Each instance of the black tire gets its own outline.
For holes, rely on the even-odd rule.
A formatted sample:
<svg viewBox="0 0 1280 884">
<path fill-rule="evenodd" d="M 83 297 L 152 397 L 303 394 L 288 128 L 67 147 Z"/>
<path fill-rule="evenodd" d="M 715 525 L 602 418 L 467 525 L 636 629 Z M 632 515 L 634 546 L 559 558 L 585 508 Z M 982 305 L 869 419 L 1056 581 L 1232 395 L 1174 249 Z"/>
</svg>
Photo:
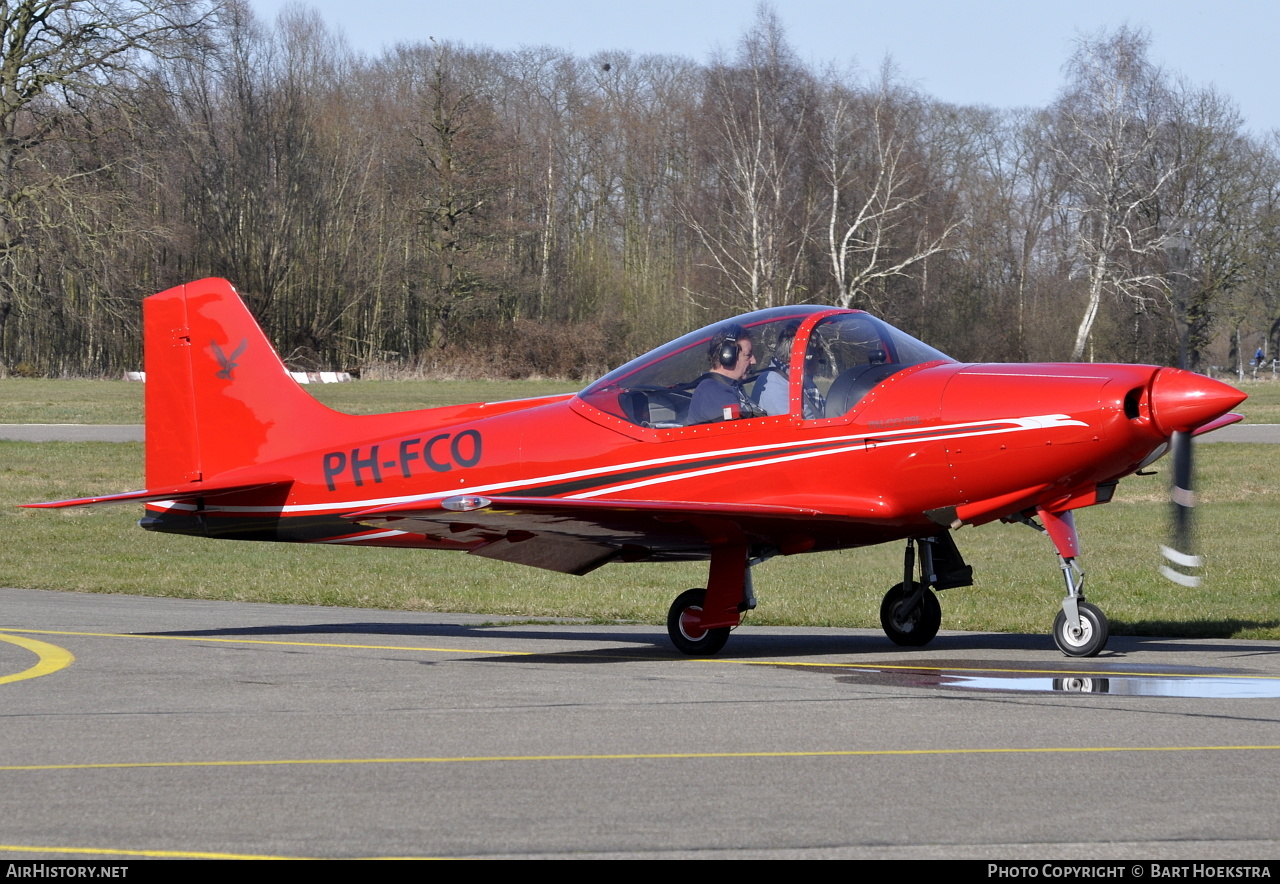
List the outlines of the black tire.
<svg viewBox="0 0 1280 884">
<path fill-rule="evenodd" d="M 1078 607 L 1081 623 L 1080 635 L 1072 635 L 1069 629 L 1065 612 L 1060 609 L 1053 624 L 1053 635 L 1056 645 L 1065 655 L 1073 657 L 1095 657 L 1105 646 L 1109 637 L 1109 622 L 1100 610 L 1088 602 L 1080 601 Z"/>
<path fill-rule="evenodd" d="M 671 605 L 667 620 L 668 633 L 675 647 L 684 654 L 691 656 L 712 656 L 719 652 L 728 640 L 731 627 L 723 627 L 711 629 L 694 629 L 684 619 L 684 614 L 691 610 L 701 611 L 705 598 L 705 589 L 695 588 L 682 593 Z"/>
<path fill-rule="evenodd" d="M 941 608 L 936 596 L 930 589 L 925 589 L 915 610 L 904 617 L 899 613 L 906 599 L 904 585 L 900 583 L 892 587 L 885 595 L 879 612 L 883 630 L 890 640 L 901 646 L 918 647 L 926 645 L 936 636 L 941 624 Z"/>
</svg>

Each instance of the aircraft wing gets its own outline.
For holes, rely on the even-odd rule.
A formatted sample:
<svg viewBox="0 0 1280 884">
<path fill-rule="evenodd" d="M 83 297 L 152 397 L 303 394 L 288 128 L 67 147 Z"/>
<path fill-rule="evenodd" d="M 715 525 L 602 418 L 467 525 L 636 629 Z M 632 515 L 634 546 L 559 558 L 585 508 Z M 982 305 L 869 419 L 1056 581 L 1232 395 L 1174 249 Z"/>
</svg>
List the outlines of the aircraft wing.
<svg viewBox="0 0 1280 884">
<path fill-rule="evenodd" d="M 416 501 L 346 513 L 344 518 L 366 524 L 472 544 L 471 554 L 573 574 L 584 574 L 612 560 L 685 559 L 706 558 L 712 545 L 755 539 L 781 546 L 786 536 L 797 533 L 795 523 L 823 517 L 819 510 L 775 505 L 648 501 L 470 496 Z"/>
</svg>

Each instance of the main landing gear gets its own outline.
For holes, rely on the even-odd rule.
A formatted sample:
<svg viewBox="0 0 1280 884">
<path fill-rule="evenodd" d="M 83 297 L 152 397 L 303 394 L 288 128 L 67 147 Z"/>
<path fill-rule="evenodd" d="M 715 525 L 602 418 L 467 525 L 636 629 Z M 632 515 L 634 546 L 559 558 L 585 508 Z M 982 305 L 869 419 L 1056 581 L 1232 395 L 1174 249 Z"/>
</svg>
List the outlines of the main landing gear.
<svg viewBox="0 0 1280 884">
<path fill-rule="evenodd" d="M 880 622 L 885 633 L 896 645 L 917 647 L 927 645 L 936 635 L 941 625 L 941 607 L 936 595 L 922 583 L 914 584 L 915 589 L 909 591 L 902 582 L 892 587 L 883 598 L 880 610 Z"/>
<path fill-rule="evenodd" d="M 915 578 L 915 540 L 909 538 L 904 556 L 904 581 L 892 587 L 883 598 L 880 610 L 881 625 L 887 637 L 897 645 L 912 647 L 926 646 L 936 635 L 941 625 L 941 607 L 933 590 L 972 585 L 972 568 L 965 564 L 949 533 L 944 533 L 920 540 L 919 580 Z"/>
<path fill-rule="evenodd" d="M 741 613 L 757 606 L 749 568 L 765 559 L 750 559 L 747 546 L 735 544 L 713 547 L 708 588 L 693 588 L 679 595 L 669 609 L 667 620 L 668 635 L 677 649 L 689 656 L 712 656 L 720 651 L 728 639 L 730 631 L 741 622 Z"/>
</svg>

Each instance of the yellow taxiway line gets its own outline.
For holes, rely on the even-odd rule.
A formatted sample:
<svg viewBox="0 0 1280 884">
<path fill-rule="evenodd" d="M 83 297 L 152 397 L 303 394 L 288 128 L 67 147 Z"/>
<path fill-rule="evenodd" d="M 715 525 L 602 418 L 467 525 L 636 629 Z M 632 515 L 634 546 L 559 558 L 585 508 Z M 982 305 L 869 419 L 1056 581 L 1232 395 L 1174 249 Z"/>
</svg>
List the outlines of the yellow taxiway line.
<svg viewBox="0 0 1280 884">
<path fill-rule="evenodd" d="M 0 640 L 21 647 L 34 653 L 39 659 L 35 665 L 23 671 L 13 674 L 0 676 L 0 684 L 15 682 L 47 675 L 67 667 L 75 660 L 74 655 L 65 649 L 48 643 L 0 632 Z"/>
<path fill-rule="evenodd" d="M 1192 752 L 1279 751 L 1280 745 L 1213 746 L 1129 746 L 896 749 L 638 753 L 465 756 L 328 759 L 287 759 L 75 763 L 30 765 L 2 765 L 0 772 L 75 770 L 109 770 L 163 768 L 220 768 L 286 766 L 411 765 L 585 761 L 683 760 L 780 759 L 843 757 L 945 756 Z"/>
<path fill-rule="evenodd" d="M 1100 677 L 1155 677 L 1175 679 L 1221 678 L 1260 680 L 1276 680 L 1278 676 L 1240 673 L 1173 673 L 1168 671 L 1150 672 L 1139 669 L 1084 669 L 983 666 L 938 666 L 925 661 L 909 664 L 869 662 L 863 663 L 830 661 L 812 662 L 808 661 L 675 657 L 669 662 L 825 669 L 848 669 L 872 671 L 916 671 Z M 0 627 L 0 638 L 17 642 L 12 633 L 65 636 L 220 643 L 243 645 L 264 645 L 365 650 L 383 650 L 491 656 L 546 656 L 594 658 L 601 655 L 591 652 L 513 651 L 451 647 L 413 646 L 279 640 L 227 637 L 85 632 Z M 636 655 L 633 659 L 655 661 L 653 657 Z M 610 654 L 610 659 L 619 659 L 618 655 Z"/>
<path fill-rule="evenodd" d="M 9 633 L 16 633 L 84 637 L 96 637 L 130 639 L 139 639 L 259 645 L 275 645 L 345 649 L 419 651 L 442 653 L 457 653 L 508 656 L 538 656 L 539 652 L 520 652 L 483 649 L 444 648 L 417 646 L 406 646 L 277 640 L 242 638 L 224 638 L 205 636 L 189 636 L 80 632 L 0 627 L 0 636 Z"/>
<path fill-rule="evenodd" d="M 294 859 L 305 859 L 309 857 L 280 856 L 199 851 L 153 850 L 137 850 L 110 848 L 70 847 L 55 847 L 0 844 L 0 854 L 9 853 L 34 853 L 46 856 L 57 854 L 123 857 L 156 858 L 227 859 L 256 860 Z"/>
</svg>

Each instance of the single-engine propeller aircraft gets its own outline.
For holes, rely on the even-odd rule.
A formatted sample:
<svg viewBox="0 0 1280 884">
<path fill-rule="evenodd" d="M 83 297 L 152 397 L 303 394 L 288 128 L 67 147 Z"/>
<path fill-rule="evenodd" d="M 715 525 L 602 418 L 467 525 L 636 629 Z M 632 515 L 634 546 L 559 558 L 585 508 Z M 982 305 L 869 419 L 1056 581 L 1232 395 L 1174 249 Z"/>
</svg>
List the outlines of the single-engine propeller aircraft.
<svg viewBox="0 0 1280 884">
<path fill-rule="evenodd" d="M 1111 500 L 1116 484 L 1174 447 L 1180 475 L 1190 460 L 1189 436 L 1240 420 L 1228 412 L 1246 397 L 1230 386 L 1183 370 L 1135 365 L 1065 364 L 962 364 L 862 311 L 792 305 L 754 312 L 685 335 L 610 372 L 577 394 L 354 417 L 322 406 L 297 385 L 229 282 L 209 279 L 169 289 L 144 301 L 146 392 L 146 490 L 31 506 L 143 503 L 147 530 L 223 538 L 449 550 L 579 575 L 613 562 L 709 560 L 708 585 L 682 593 L 669 608 L 668 633 L 680 652 L 714 655 L 755 602 L 750 568 L 771 557 L 905 540 L 904 579 L 885 594 L 880 614 L 885 633 L 897 644 L 920 647 L 934 638 L 942 619 L 935 591 L 971 585 L 971 573 L 951 537 L 951 529 L 1001 520 L 1022 522 L 1047 533 L 1056 550 L 1067 593 L 1052 629 L 1057 646 L 1069 656 L 1094 656 L 1109 638 L 1107 618 L 1084 598 L 1073 511 Z M 1165 549 L 1181 582 L 1195 581 L 1184 539 L 1181 550 Z M 1185 477 L 1174 498 L 1189 504 Z"/>
</svg>

